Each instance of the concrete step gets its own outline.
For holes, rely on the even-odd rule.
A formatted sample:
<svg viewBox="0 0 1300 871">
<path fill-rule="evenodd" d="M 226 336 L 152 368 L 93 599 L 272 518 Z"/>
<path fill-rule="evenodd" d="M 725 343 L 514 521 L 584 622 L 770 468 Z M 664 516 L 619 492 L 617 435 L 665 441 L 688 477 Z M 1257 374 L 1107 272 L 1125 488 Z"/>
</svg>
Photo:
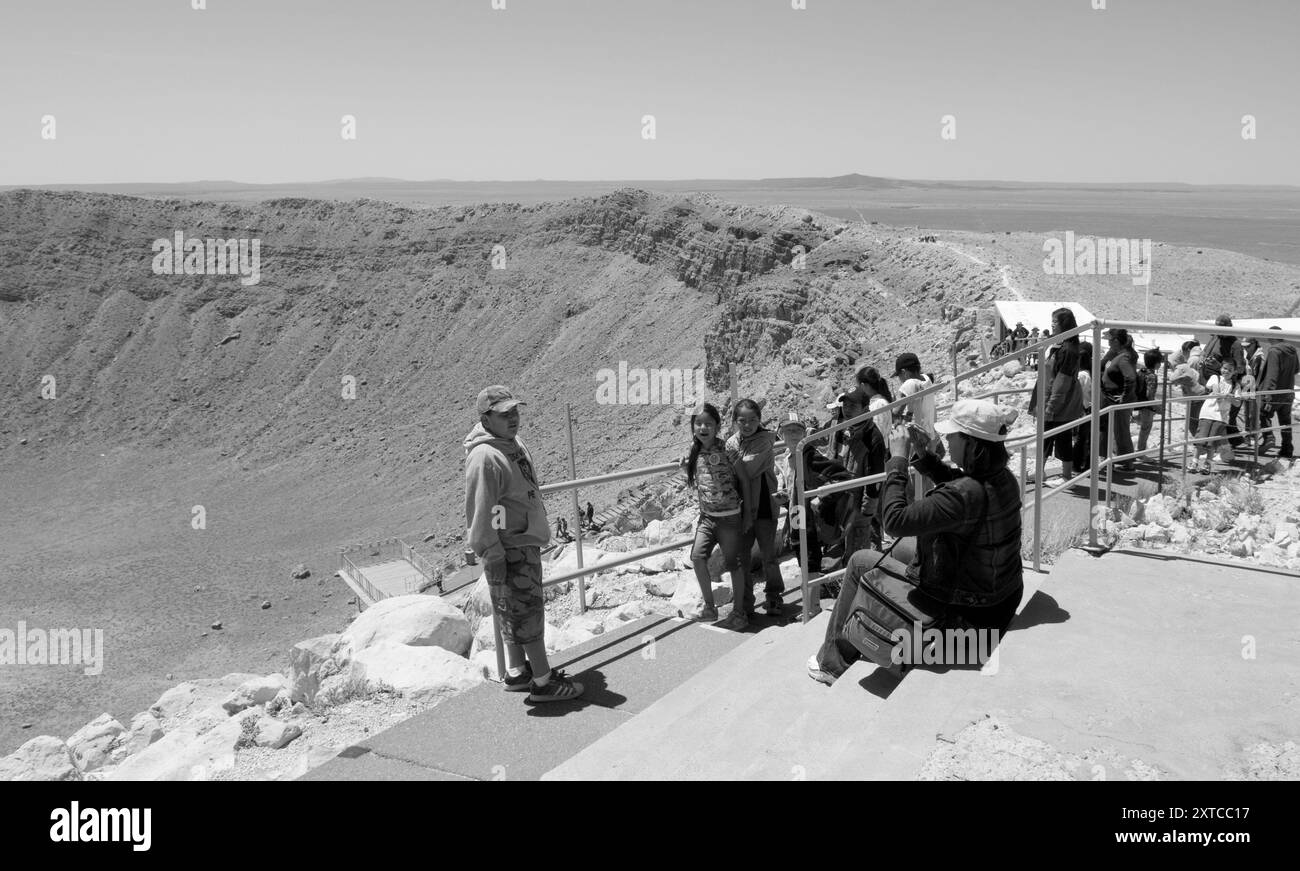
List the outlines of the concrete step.
<svg viewBox="0 0 1300 871">
<path fill-rule="evenodd" d="M 825 611 L 807 625 L 798 623 L 764 630 L 714 662 L 623 725 L 547 773 L 543 779 L 652 780 L 676 779 L 687 780 L 745 778 L 752 767 L 766 765 L 762 752 L 829 688 L 808 679 L 803 664 L 821 641 L 829 615 Z"/>
<path fill-rule="evenodd" d="M 857 662 L 830 688 L 809 679 L 805 664 L 823 640 L 829 613 L 825 610 L 806 626 L 798 624 L 767 632 L 736 649 L 624 725 L 545 775 L 550 779 L 718 779 L 777 780 L 872 778 L 874 769 L 861 764 L 862 736 L 872 722 L 897 700 L 899 690 L 919 672 L 913 672 L 903 681 L 867 662 Z M 906 695 L 935 695 L 932 681 L 951 679 L 957 672 L 924 674 L 920 688 Z M 1046 576 L 1027 571 L 1024 603 L 1030 600 Z M 941 708 L 936 718 L 946 713 L 944 698 L 926 703 Z"/>
</svg>

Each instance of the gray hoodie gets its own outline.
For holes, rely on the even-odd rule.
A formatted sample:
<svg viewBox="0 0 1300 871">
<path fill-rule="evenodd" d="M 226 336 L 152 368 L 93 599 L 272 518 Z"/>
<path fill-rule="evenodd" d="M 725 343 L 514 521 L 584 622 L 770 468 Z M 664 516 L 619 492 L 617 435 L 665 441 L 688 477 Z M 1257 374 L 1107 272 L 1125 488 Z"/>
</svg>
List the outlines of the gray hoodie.
<svg viewBox="0 0 1300 871">
<path fill-rule="evenodd" d="M 549 542 L 550 529 L 529 452 L 519 439 L 496 438 L 479 423 L 469 432 L 463 443 L 466 453 L 466 484 L 465 507 L 468 546 L 485 562 L 498 562 L 505 559 L 504 549 L 531 546 L 543 547 Z"/>
</svg>

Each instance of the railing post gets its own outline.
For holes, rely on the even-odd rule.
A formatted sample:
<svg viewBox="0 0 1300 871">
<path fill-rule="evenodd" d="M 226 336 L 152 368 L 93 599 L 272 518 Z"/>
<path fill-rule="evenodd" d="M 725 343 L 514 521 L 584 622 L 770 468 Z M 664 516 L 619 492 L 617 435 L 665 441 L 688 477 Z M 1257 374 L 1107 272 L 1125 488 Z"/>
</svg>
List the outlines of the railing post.
<svg viewBox="0 0 1300 871">
<path fill-rule="evenodd" d="M 574 515 L 574 522 L 577 568 L 584 568 L 582 542 L 581 511 L 579 503 L 578 490 L 575 488 L 571 490 Z M 576 462 L 573 436 L 571 406 L 566 403 L 566 413 L 567 435 L 570 471 L 571 480 L 576 480 Z M 579 576 L 578 583 L 580 614 L 584 614 L 586 610 L 585 587 L 585 576 Z"/>
<path fill-rule="evenodd" d="M 807 534 L 807 524 L 811 521 L 804 513 L 804 459 L 803 454 L 804 440 L 800 440 L 795 449 L 796 454 L 794 458 L 795 484 L 794 488 L 795 504 L 789 507 L 788 511 L 797 512 L 792 515 L 800 520 L 797 526 L 799 537 L 802 610 L 801 623 L 807 623 L 814 613 L 812 609 L 813 604 L 811 588 Z"/>
<path fill-rule="evenodd" d="M 1093 355 L 1092 366 L 1090 436 L 1089 455 L 1091 463 L 1089 487 L 1089 546 L 1094 552 L 1098 549 L 1097 520 L 1095 509 L 1097 504 L 1099 479 L 1098 458 L 1100 447 L 1100 426 L 1101 336 L 1101 322 L 1093 321 Z"/>
<path fill-rule="evenodd" d="M 1050 385 L 1045 384 L 1047 354 L 1040 352 L 1037 356 L 1037 381 L 1036 436 L 1035 441 L 1036 455 L 1033 555 L 1035 571 L 1041 572 L 1041 536 L 1042 488 L 1046 462 L 1044 454 L 1045 411 Z"/>
<path fill-rule="evenodd" d="M 496 654 L 496 661 L 499 681 L 504 682 L 507 671 L 503 641 L 502 635 L 494 601 L 492 602 L 492 617 Z"/>
<path fill-rule="evenodd" d="M 1162 369 L 1163 382 L 1161 393 L 1160 418 L 1160 446 L 1158 463 L 1159 469 L 1157 487 L 1157 493 L 1162 493 L 1163 485 L 1167 423 L 1169 411 L 1168 396 L 1168 362 L 1166 357 Z"/>
</svg>

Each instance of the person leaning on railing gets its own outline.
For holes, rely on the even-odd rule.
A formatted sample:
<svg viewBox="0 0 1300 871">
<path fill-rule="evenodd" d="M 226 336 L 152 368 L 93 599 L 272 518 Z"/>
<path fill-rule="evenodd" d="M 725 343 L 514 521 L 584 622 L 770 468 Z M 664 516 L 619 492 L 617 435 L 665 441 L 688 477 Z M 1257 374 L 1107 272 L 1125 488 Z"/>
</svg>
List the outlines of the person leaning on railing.
<svg viewBox="0 0 1300 871">
<path fill-rule="evenodd" d="M 1266 394 L 1261 397 L 1261 427 L 1270 427 L 1275 415 L 1280 428 L 1281 445 L 1278 457 L 1289 458 L 1293 456 L 1292 408 L 1297 371 L 1300 367 L 1296 349 L 1287 343 L 1276 339 L 1267 339 L 1268 347 L 1262 364 L 1259 390 L 1264 391 L 1280 390 L 1285 392 Z M 1272 433 L 1267 432 L 1260 453 L 1264 455 L 1272 446 Z M 1278 326 L 1272 326 L 1269 330 L 1280 330 Z"/>
<path fill-rule="evenodd" d="M 884 572 L 917 585 L 910 601 L 941 624 L 1004 631 L 1013 618 L 1023 592 L 1021 549 L 1021 486 L 1008 467 L 1009 456 L 1003 443 L 1018 411 L 984 400 L 966 399 L 953 404 L 948 418 L 936 424 L 936 430 L 948 437 L 948 451 L 957 468 L 944 463 L 918 429 L 891 437 L 891 457 L 887 462 L 882 498 L 884 532 L 897 539 L 915 536 L 915 555 L 910 565 L 872 550 L 860 550 L 850 558 L 821 649 L 808 663 L 809 676 L 826 684 L 834 681 L 861 655 L 841 634 L 873 572 Z M 937 482 L 936 487 L 910 505 L 906 497 L 909 463 Z"/>
</svg>

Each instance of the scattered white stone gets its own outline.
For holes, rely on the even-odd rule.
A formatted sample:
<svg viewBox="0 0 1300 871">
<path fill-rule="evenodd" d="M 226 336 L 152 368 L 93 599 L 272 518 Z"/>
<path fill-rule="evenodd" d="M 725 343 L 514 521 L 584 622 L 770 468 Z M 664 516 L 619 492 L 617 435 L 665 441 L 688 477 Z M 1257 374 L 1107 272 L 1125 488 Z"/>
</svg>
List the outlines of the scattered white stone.
<svg viewBox="0 0 1300 871">
<path fill-rule="evenodd" d="M 159 719 L 148 711 L 136 714 L 131 721 L 129 730 L 119 735 L 111 753 L 110 762 L 115 765 L 124 759 L 141 751 L 163 737 L 164 733 Z"/>
<path fill-rule="evenodd" d="M 279 673 L 246 681 L 222 702 L 222 707 L 227 713 L 232 715 L 248 708 L 267 704 L 275 698 L 278 693 L 287 688 L 288 683 L 283 675 Z"/>
<path fill-rule="evenodd" d="M 302 735 L 302 729 L 299 725 L 269 717 L 263 717 L 258 721 L 255 742 L 257 746 L 275 749 L 281 749 Z"/>
<path fill-rule="evenodd" d="M 309 639 L 295 644 L 290 654 L 291 669 L 288 687 L 291 699 L 295 702 L 311 702 L 319 690 L 321 681 L 339 671 L 339 665 L 331 654 L 340 637 L 336 634 L 328 634 Z"/>
<path fill-rule="evenodd" d="M 0 781 L 60 781 L 83 780 L 82 773 L 74 763 L 66 743 L 55 736 L 38 736 L 27 741 L 13 753 L 0 759 Z"/>
<path fill-rule="evenodd" d="M 74 765 L 83 772 L 93 771 L 109 763 L 111 750 L 118 737 L 125 731 L 125 727 L 108 713 L 103 713 L 69 737 L 67 746 Z"/>
<path fill-rule="evenodd" d="M 702 601 L 701 593 L 698 581 L 693 579 L 685 580 L 678 584 L 675 594 L 670 601 L 671 606 L 679 612 L 689 614 L 696 610 Z M 728 574 L 726 583 L 716 582 L 712 584 L 712 588 L 715 606 L 720 607 L 732 602 L 732 591 Z"/>
</svg>

